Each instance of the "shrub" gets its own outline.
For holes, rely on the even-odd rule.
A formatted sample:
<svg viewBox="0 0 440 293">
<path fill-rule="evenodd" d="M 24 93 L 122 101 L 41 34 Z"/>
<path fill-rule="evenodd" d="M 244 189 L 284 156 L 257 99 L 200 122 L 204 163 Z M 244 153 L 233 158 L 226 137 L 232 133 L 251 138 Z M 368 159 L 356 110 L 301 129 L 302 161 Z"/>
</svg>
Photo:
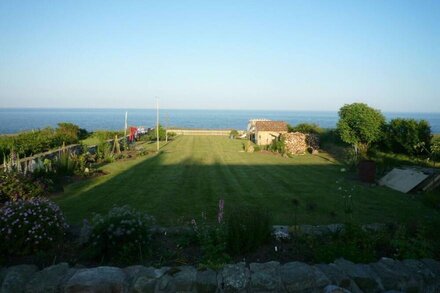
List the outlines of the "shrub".
<svg viewBox="0 0 440 293">
<path fill-rule="evenodd" d="M 385 119 L 379 110 L 374 109 L 363 103 L 352 103 L 354 104 L 344 105 L 339 111 L 339 120 L 337 126 L 337 128 L 342 140 L 347 143 L 353 145 L 357 154 L 362 151 L 365 155 L 371 143 L 379 140 L 382 136 L 382 128 L 385 123 Z"/>
<path fill-rule="evenodd" d="M 138 212 L 128 206 L 114 207 L 105 215 L 96 214 L 92 220 L 91 225 L 92 231 L 88 243 L 92 256 L 114 261 L 118 263 L 128 263 L 137 261 L 142 259 L 150 254 L 150 248 L 151 234 L 150 229 L 153 222 L 153 218 L 143 213 Z"/>
<path fill-rule="evenodd" d="M 392 246 L 395 251 L 395 257 L 400 259 L 411 258 L 417 259 L 424 258 L 429 258 L 433 257 L 433 249 L 431 244 L 427 236 L 425 227 L 423 225 L 419 225 L 414 233 L 410 233 L 406 227 L 402 225 L 399 227 L 391 241 Z"/>
<path fill-rule="evenodd" d="M 142 137 L 142 140 L 147 141 L 156 141 L 157 139 L 157 131 L 154 127 L 154 129 L 151 129 L 146 135 Z M 162 141 L 166 140 L 166 129 L 162 127 L 163 126 L 159 124 L 159 140 Z"/>
<path fill-rule="evenodd" d="M 320 262 L 331 262 L 338 258 L 342 257 L 354 262 L 362 262 L 366 263 L 374 261 L 376 258 L 375 252 L 376 236 L 372 233 L 363 230 L 360 226 L 352 224 L 346 224 L 345 229 L 331 236 L 329 240 L 317 245 L 312 245 L 316 247 L 315 254 L 315 261 Z"/>
<path fill-rule="evenodd" d="M 10 255 L 25 255 L 50 249 L 61 243 L 62 240 L 68 227 L 62 212 L 58 206 L 52 202 L 46 199 L 35 198 L 30 200 L 21 200 L 7 202 L 0 210 L 0 231 L 3 239 L 0 242 L 1 252 Z"/>
<path fill-rule="evenodd" d="M 77 162 L 74 158 L 73 160 L 74 155 L 70 154 L 70 152 L 69 151 L 65 149 L 61 151 L 59 156 L 54 165 L 55 169 L 55 172 L 59 175 L 66 176 L 73 175 L 76 167 Z"/>
<path fill-rule="evenodd" d="M 430 147 L 432 159 L 435 161 L 433 162 L 439 162 L 440 160 L 440 136 L 437 136 L 432 140 L 431 147 Z"/>
<path fill-rule="evenodd" d="M 300 132 L 306 134 L 319 134 L 323 133 L 323 129 L 319 127 L 319 125 L 312 123 L 300 123 L 294 126 L 288 125 L 288 131 L 291 132 Z"/>
<path fill-rule="evenodd" d="M 284 154 L 285 152 L 285 144 L 283 140 L 278 139 L 274 139 L 270 145 L 269 146 L 269 150 L 273 152 L 278 152 L 276 153 Z"/>
<path fill-rule="evenodd" d="M 28 200 L 37 197 L 42 197 L 47 195 L 51 188 L 52 182 L 49 180 L 42 178 L 36 178 L 29 174 L 25 175 L 21 173 L 16 171 L 12 171 L 8 172 L 0 171 L 0 203 L 3 203 L 7 201 Z"/>
<path fill-rule="evenodd" d="M 78 143 L 78 141 L 87 135 L 88 132 L 71 123 L 59 123 L 56 129 L 49 127 L 42 129 L 23 132 L 12 136 L 0 136 L 0 161 L 3 160 L 3 154 L 7 156 L 14 150 L 20 157 L 24 157 L 47 151 L 51 149 L 60 147 L 63 143 L 68 144 Z"/>
<path fill-rule="evenodd" d="M 228 215 L 226 219 L 227 231 L 227 246 L 228 252 L 234 255 L 241 254 L 253 251 L 260 246 L 265 243 L 270 239 L 271 231 L 271 221 L 268 213 L 255 208 L 247 207 L 239 207 L 232 210 Z"/>
<path fill-rule="evenodd" d="M 411 155 L 420 154 L 429 152 L 431 141 L 431 130 L 428 122 L 424 120 L 406 119 L 397 118 L 390 121 L 391 122 L 385 126 L 385 139 L 384 143 L 389 150 L 396 153 L 401 153 Z"/>
<path fill-rule="evenodd" d="M 99 141 L 105 141 L 111 139 L 115 137 L 115 135 L 120 136 L 118 137 L 124 136 L 124 132 L 122 131 L 118 131 L 100 130 L 96 130 L 98 131 L 94 131 L 90 136 L 91 138 L 95 138 Z"/>
<path fill-rule="evenodd" d="M 234 138 L 238 137 L 239 134 L 237 130 L 234 129 L 230 131 L 230 136 L 229 134 L 230 137 L 236 139 Z"/>
<path fill-rule="evenodd" d="M 191 223 L 195 232 L 198 243 L 200 246 L 203 253 L 203 264 L 212 268 L 217 268 L 228 262 L 230 258 L 226 251 L 226 227 L 224 221 L 224 200 L 220 199 L 218 204 L 217 223 L 212 225 L 208 224 L 205 214 L 203 212 L 201 220 L 197 222 L 194 218 Z"/>
<path fill-rule="evenodd" d="M 101 141 L 97 146 L 97 158 L 98 160 L 108 162 L 108 163 L 114 161 L 114 157 L 112 151 L 112 146 L 106 141 Z"/>
</svg>

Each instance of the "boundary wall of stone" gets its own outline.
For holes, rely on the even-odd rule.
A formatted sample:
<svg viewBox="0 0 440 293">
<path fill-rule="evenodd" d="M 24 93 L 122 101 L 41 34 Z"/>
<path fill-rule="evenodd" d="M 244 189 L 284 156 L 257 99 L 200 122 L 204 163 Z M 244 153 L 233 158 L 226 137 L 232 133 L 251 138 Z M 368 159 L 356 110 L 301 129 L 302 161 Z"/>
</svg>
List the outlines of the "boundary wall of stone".
<svg viewBox="0 0 440 293">
<path fill-rule="evenodd" d="M 91 268 L 72 267 L 65 263 L 61 263 L 39 270 L 35 265 L 19 265 L 6 268 L 0 268 L 0 292 L 66 292 L 70 293 L 83 292 L 323 292 L 327 293 L 348 292 L 440 292 L 440 262 L 432 259 L 425 259 L 417 260 L 411 259 L 400 261 L 387 258 L 383 258 L 376 263 L 364 264 L 356 264 L 344 259 L 339 259 L 330 264 L 321 264 L 311 265 L 300 262 L 291 262 L 283 264 L 274 261 L 263 263 L 246 263 L 229 264 L 217 271 L 209 269 L 197 269 L 192 266 L 168 267 L 157 268 L 138 265 L 122 268 L 107 266 L 103 266 Z"/>
</svg>

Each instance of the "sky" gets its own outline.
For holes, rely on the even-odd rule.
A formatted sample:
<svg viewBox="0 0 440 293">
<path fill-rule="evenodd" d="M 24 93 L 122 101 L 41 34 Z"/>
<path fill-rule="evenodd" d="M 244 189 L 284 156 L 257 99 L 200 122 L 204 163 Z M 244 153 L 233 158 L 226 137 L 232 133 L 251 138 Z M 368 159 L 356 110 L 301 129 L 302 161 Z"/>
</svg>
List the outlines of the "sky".
<svg viewBox="0 0 440 293">
<path fill-rule="evenodd" d="M 89 108 L 153 108 L 158 96 L 161 107 L 176 109 L 250 109 L 334 111 L 346 103 L 363 102 L 384 111 L 411 112 L 440 112 L 440 1 L 355 1 L 155 1 L 18 1 L 0 0 L 0 107 Z"/>
</svg>

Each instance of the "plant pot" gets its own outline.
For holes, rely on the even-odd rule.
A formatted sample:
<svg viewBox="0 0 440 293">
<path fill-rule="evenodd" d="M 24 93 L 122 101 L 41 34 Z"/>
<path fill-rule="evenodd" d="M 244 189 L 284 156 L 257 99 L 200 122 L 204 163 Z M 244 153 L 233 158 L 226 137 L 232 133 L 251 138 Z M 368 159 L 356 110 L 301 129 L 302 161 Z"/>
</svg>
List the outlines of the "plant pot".
<svg viewBox="0 0 440 293">
<path fill-rule="evenodd" d="M 361 162 L 360 160 L 358 167 L 358 171 L 359 179 L 363 182 L 370 183 L 374 183 L 375 181 L 376 169 L 376 165 L 375 161 L 369 160 L 362 160 Z"/>
</svg>

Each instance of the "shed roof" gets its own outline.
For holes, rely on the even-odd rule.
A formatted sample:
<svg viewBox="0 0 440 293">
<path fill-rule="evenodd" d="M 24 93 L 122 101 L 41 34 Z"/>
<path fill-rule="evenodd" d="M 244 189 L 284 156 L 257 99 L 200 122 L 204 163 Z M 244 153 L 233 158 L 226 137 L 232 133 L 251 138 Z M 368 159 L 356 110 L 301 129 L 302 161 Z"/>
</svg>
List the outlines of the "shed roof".
<svg viewBox="0 0 440 293">
<path fill-rule="evenodd" d="M 287 131 L 287 123 L 283 121 L 256 121 L 255 123 L 255 127 L 257 131 L 276 131 L 278 132 Z"/>
</svg>

